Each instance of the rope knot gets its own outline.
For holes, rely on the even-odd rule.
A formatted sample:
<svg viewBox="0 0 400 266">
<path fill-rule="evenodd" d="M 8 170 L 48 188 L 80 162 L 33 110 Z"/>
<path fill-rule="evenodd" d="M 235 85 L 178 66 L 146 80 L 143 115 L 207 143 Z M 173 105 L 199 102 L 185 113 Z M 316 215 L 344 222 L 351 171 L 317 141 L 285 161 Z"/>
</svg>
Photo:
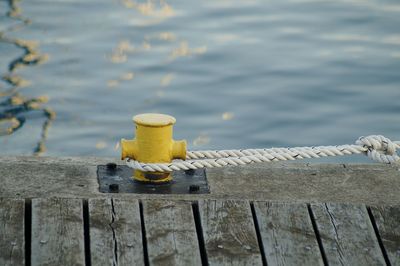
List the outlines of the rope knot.
<svg viewBox="0 0 400 266">
<path fill-rule="evenodd" d="M 373 160 L 378 162 L 390 164 L 395 163 L 400 161 L 400 157 L 397 154 L 397 148 L 400 148 L 400 145 L 381 135 L 372 135 L 368 136 L 363 136 L 359 138 L 356 142 L 356 144 L 366 148 L 366 155 Z"/>
</svg>

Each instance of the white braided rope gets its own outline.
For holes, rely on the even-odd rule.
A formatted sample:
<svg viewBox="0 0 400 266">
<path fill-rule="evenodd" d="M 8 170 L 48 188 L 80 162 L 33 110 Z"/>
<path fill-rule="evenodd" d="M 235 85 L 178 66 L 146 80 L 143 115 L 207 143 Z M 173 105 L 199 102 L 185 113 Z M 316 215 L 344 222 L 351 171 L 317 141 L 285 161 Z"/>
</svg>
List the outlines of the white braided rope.
<svg viewBox="0 0 400 266">
<path fill-rule="evenodd" d="M 126 163 L 129 167 L 146 172 L 169 172 L 177 170 L 184 170 L 230 166 L 244 165 L 263 162 L 272 162 L 312 158 L 318 158 L 332 156 L 338 156 L 356 154 L 365 154 L 371 159 L 377 162 L 389 164 L 400 163 L 400 158 L 395 150 L 400 149 L 400 141 L 393 141 L 381 135 L 370 135 L 372 136 L 361 137 L 352 145 L 325 146 L 309 147 L 281 148 L 255 149 L 228 150 L 212 151 L 187 151 L 186 160 L 175 160 L 170 163 L 143 163 L 127 158 Z"/>
</svg>

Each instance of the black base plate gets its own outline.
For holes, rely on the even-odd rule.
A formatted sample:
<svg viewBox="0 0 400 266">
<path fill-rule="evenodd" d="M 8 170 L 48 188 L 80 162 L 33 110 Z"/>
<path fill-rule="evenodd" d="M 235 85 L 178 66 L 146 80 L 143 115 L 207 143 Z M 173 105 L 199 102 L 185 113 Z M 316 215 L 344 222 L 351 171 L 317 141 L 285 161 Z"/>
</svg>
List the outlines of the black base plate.
<svg viewBox="0 0 400 266">
<path fill-rule="evenodd" d="M 99 185 L 99 191 L 103 193 L 125 193 L 148 194 L 205 194 L 209 193 L 209 189 L 206 177 L 205 169 L 190 170 L 186 171 L 176 171 L 172 172 L 173 178 L 171 182 L 160 184 L 151 184 L 140 182 L 133 180 L 133 170 L 127 166 L 123 165 L 117 165 L 113 163 L 110 163 L 106 165 L 98 165 L 97 174 Z"/>
</svg>

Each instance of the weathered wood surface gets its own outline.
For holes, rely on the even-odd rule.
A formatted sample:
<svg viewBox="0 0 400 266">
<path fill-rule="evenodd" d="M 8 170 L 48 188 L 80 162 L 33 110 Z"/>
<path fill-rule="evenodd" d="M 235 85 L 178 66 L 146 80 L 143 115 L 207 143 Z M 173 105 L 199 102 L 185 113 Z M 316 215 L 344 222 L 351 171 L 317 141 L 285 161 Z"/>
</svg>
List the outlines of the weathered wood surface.
<svg viewBox="0 0 400 266">
<path fill-rule="evenodd" d="M 32 222 L 31 259 L 32 265 L 85 265 L 84 239 L 84 233 L 82 201 L 78 199 L 71 199 L 54 198 L 50 199 L 32 199 Z"/>
<path fill-rule="evenodd" d="M 208 261 L 212 265 L 262 265 L 262 257 L 260 252 L 249 201 L 238 201 L 228 200 L 226 201 L 214 200 L 199 201 L 199 209 L 203 234 Z"/>
<path fill-rule="evenodd" d="M 143 214 L 146 233 L 148 253 L 149 261 L 151 265 L 201 265 L 201 260 L 200 251 L 193 214 L 191 202 L 151 200 L 143 201 Z"/>
<path fill-rule="evenodd" d="M 379 234 L 391 265 L 400 265 L 400 206 L 389 206 L 385 207 L 371 207 L 371 211 L 373 215 L 376 224 L 379 231 Z"/>
<path fill-rule="evenodd" d="M 372 205 L 393 205 L 400 204 L 400 165 L 389 165 L 368 163 L 364 164 L 320 164 L 317 159 L 315 163 L 279 162 L 236 167 L 212 168 L 207 169 L 207 178 L 211 194 L 164 194 L 133 194 L 115 193 L 111 197 L 130 199 L 167 199 L 172 200 L 229 199 L 268 201 L 311 202 L 335 202 Z M 19 198 L 38 198 L 51 197 L 80 198 L 84 199 L 105 197 L 108 196 L 98 191 L 97 166 L 112 162 L 122 165 L 126 164 L 117 158 L 71 157 L 60 157 L 0 156 L 0 174 L 1 180 L 0 197 Z"/>
<path fill-rule="evenodd" d="M 107 198 L 88 199 L 88 203 L 79 199 L 54 198 L 44 199 L 33 199 L 31 205 L 20 199 L 0 199 L 0 265 L 91 265 L 135 265 L 263 265 L 321 265 L 325 263 L 329 265 L 399 265 L 400 249 L 400 206 L 367 207 L 363 205 L 333 204 L 314 203 L 308 206 L 303 204 L 268 202 L 262 201 L 251 203 L 245 200 L 200 200 L 195 202 L 178 200 L 130 200 Z"/>
<path fill-rule="evenodd" d="M 24 229 L 25 203 L 23 199 L 0 199 L 0 265 L 10 266 L 15 265 L 25 265 L 25 244 Z"/>
<path fill-rule="evenodd" d="M 89 199 L 89 206 L 90 246 L 92 265 L 130 265 L 134 262 L 135 265 L 144 265 L 144 258 L 142 238 L 139 203 L 137 200 L 127 201 L 107 198 L 109 199 Z"/>
<path fill-rule="evenodd" d="M 264 248 L 264 251 L 268 265 L 323 265 L 324 263 L 319 248 L 317 240 L 306 204 L 271 203 L 269 202 L 255 202 L 254 207 Z"/>
<path fill-rule="evenodd" d="M 321 239 L 324 251 L 329 265 L 386 265 L 385 261 L 367 211 L 365 206 L 358 205 L 336 204 L 312 204 L 311 207 L 315 217 L 316 223 Z"/>
</svg>

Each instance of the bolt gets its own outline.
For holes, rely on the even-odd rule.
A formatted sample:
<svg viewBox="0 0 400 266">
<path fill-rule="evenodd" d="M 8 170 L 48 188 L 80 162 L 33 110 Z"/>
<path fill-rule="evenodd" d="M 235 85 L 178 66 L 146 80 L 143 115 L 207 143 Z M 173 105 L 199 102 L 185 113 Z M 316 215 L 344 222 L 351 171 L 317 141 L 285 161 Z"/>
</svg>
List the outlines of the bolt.
<svg viewBox="0 0 400 266">
<path fill-rule="evenodd" d="M 112 193 L 118 193 L 119 191 L 119 185 L 117 184 L 110 184 L 109 187 L 109 192 Z"/>
<path fill-rule="evenodd" d="M 199 185 L 190 185 L 189 188 L 189 193 L 191 193 L 199 191 L 200 189 Z"/>
<path fill-rule="evenodd" d="M 185 174 L 188 175 L 194 175 L 195 171 L 194 169 L 188 169 L 190 170 L 185 170 Z"/>
<path fill-rule="evenodd" d="M 108 163 L 106 164 L 107 170 L 111 170 L 112 171 L 116 170 L 117 166 L 117 164 L 115 163 Z"/>
</svg>

